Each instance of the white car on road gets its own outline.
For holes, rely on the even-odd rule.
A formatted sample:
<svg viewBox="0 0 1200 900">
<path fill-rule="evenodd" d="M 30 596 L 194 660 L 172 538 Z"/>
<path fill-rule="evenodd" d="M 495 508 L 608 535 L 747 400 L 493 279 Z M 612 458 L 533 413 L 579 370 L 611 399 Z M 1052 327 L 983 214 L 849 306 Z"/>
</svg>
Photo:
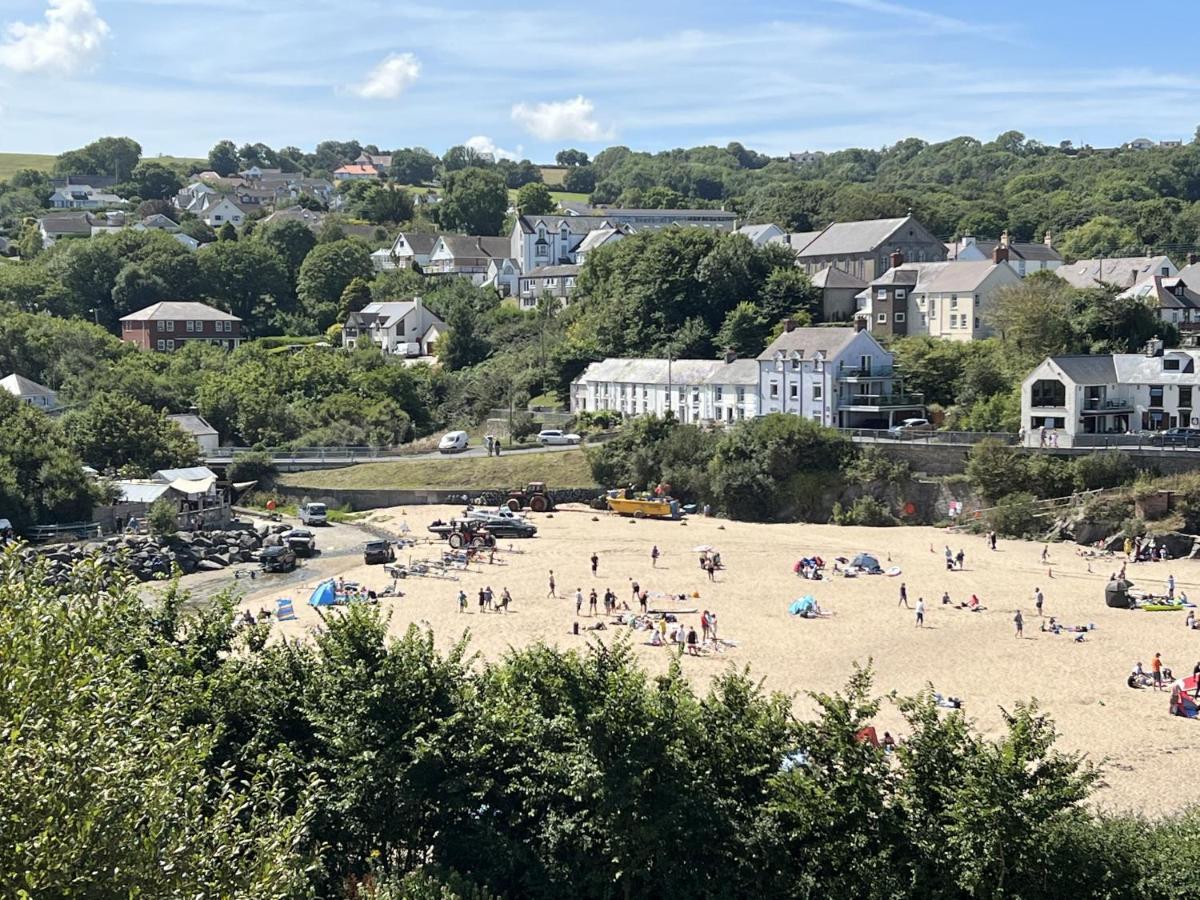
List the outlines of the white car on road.
<svg viewBox="0 0 1200 900">
<path fill-rule="evenodd" d="M 468 445 L 468 434 L 464 431 L 452 431 L 445 434 L 440 440 L 438 446 L 438 450 L 443 453 L 449 453 L 461 451 L 467 449 Z"/>
<path fill-rule="evenodd" d="M 566 433 L 557 429 L 544 429 L 537 435 L 538 442 L 543 445 L 574 445 L 581 443 L 581 438 L 578 434 Z"/>
</svg>

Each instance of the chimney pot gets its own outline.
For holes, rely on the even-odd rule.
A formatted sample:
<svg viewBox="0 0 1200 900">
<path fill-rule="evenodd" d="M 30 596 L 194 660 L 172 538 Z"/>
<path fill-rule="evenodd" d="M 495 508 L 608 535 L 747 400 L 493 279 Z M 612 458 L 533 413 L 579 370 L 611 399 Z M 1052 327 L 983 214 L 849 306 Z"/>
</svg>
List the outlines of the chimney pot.
<svg viewBox="0 0 1200 900">
<path fill-rule="evenodd" d="M 1000 239 L 1000 245 L 1007 250 L 1010 245 L 1010 241 L 1009 234 L 1006 230 L 1001 233 Z"/>
<path fill-rule="evenodd" d="M 891 268 L 897 268 L 903 265 L 904 261 L 904 255 L 898 248 L 890 254 L 890 262 Z"/>
</svg>

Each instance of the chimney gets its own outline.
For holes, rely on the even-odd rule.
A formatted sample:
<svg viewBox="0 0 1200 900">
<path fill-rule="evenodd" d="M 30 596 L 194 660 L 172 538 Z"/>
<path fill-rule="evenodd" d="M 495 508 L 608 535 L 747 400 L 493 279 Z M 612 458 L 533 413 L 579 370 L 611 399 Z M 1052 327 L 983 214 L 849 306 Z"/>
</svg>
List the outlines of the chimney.
<svg viewBox="0 0 1200 900">
<path fill-rule="evenodd" d="M 994 248 L 992 256 L 994 264 L 999 264 L 1003 262 L 1007 262 L 1009 258 L 1009 249 L 1002 236 L 1001 242 Z"/>
<path fill-rule="evenodd" d="M 859 315 L 854 318 L 854 326 L 855 332 L 861 332 L 867 329 L 867 318 L 863 315 Z"/>
<path fill-rule="evenodd" d="M 1163 356 L 1164 352 L 1164 342 L 1156 335 L 1147 342 L 1145 349 L 1145 355 L 1150 358 L 1159 358 Z"/>
<path fill-rule="evenodd" d="M 964 235 L 961 240 L 961 245 L 964 249 L 968 247 L 973 246 L 976 242 L 976 237 L 969 235 Z"/>
<path fill-rule="evenodd" d="M 724 352 L 724 361 L 726 364 L 730 364 L 737 360 L 737 352 L 731 348 L 726 348 Z"/>
<path fill-rule="evenodd" d="M 904 261 L 904 256 L 901 250 L 898 248 L 890 254 L 890 264 L 891 268 L 897 268 L 903 265 Z"/>
<path fill-rule="evenodd" d="M 1198 262 L 1200 262 L 1200 255 L 1193 253 L 1189 253 L 1187 257 L 1187 261 L 1189 266 L 1194 265 Z"/>
<path fill-rule="evenodd" d="M 1053 249 L 1053 242 L 1051 230 L 1047 230 L 1044 235 L 1043 243 L 1047 247 Z"/>
<path fill-rule="evenodd" d="M 795 320 L 789 317 L 785 319 L 783 323 L 784 327 L 784 332 L 789 333 L 794 331 L 796 326 Z"/>
</svg>

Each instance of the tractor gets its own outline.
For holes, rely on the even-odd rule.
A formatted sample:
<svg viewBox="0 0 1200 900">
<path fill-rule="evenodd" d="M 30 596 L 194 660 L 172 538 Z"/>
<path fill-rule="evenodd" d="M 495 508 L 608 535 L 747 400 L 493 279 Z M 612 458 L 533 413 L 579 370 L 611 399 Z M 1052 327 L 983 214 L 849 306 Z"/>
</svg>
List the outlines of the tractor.
<svg viewBox="0 0 1200 900">
<path fill-rule="evenodd" d="M 554 501 L 543 482 L 530 482 L 525 489 L 517 489 L 509 492 L 507 499 L 503 502 L 511 511 L 517 512 L 526 507 L 535 512 L 545 512 L 554 510 Z"/>
</svg>

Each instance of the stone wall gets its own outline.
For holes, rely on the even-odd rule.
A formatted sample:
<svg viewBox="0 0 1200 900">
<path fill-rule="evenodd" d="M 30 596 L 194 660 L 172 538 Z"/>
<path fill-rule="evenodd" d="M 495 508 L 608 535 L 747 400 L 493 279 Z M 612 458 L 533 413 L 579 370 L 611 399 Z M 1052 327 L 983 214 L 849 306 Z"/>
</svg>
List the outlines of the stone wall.
<svg viewBox="0 0 1200 900">
<path fill-rule="evenodd" d="M 444 504 L 458 504 L 482 497 L 482 505 L 495 507 L 508 493 L 508 489 L 455 488 L 450 489 L 355 489 L 314 488 L 280 485 L 275 489 L 278 493 L 298 501 L 306 499 L 312 502 L 322 502 L 333 507 L 347 507 L 354 511 L 374 509 L 387 507 Z M 553 488 L 550 493 L 558 503 L 574 503 L 587 502 L 602 492 L 598 487 L 584 488 Z"/>
</svg>

